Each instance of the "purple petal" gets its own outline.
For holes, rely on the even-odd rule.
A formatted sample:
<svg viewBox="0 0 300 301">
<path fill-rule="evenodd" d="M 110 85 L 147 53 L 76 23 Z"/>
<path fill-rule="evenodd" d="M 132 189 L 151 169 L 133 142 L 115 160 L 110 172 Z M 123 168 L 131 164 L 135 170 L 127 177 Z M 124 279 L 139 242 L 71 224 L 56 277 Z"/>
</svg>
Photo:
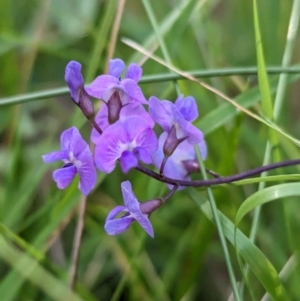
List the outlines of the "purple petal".
<svg viewBox="0 0 300 301">
<path fill-rule="evenodd" d="M 184 140 L 176 149 L 173 153 L 168 159 L 164 169 L 164 175 L 176 179 L 182 179 L 187 173 L 184 167 L 181 163 L 181 160 L 194 159 L 195 154 L 193 150 L 193 145 L 187 145 Z M 163 132 L 159 138 L 159 146 L 156 152 L 152 156 L 153 162 L 157 169 L 160 169 L 162 162 L 164 158 L 163 147 L 165 141 L 167 137 L 167 132 Z M 189 146 L 188 149 L 184 148 L 184 146 Z M 192 151 L 192 155 L 190 155 L 190 150 Z"/>
<path fill-rule="evenodd" d="M 190 178 L 187 174 L 187 172 L 182 162 L 184 160 L 191 160 L 195 159 L 195 154 L 194 147 L 184 140 L 176 149 L 172 155 L 168 159 L 164 168 L 164 174 L 165 176 L 180 180 L 190 180 Z M 167 133 L 163 132 L 159 139 L 159 146 L 156 152 L 152 156 L 153 162 L 157 169 L 160 169 L 164 156 L 163 150 L 163 146 L 165 141 L 167 137 Z M 172 189 L 173 185 L 167 185 L 169 189 Z M 180 187 L 181 190 L 185 187 Z"/>
<path fill-rule="evenodd" d="M 128 137 L 122 122 L 116 122 L 116 123 L 108 127 L 99 138 L 96 145 L 95 150 L 95 164 L 99 170 L 105 173 L 110 173 L 114 169 L 116 165 L 116 161 L 121 157 L 123 151 L 127 149 L 126 146 L 128 142 Z"/>
<path fill-rule="evenodd" d="M 194 146 L 186 141 L 184 141 L 178 145 L 174 152 L 168 159 L 164 169 L 164 174 L 165 176 L 180 180 L 191 180 L 187 173 L 187 171 L 181 161 L 190 160 L 196 160 L 196 155 L 195 151 Z M 159 170 L 164 157 L 163 148 L 164 143 L 167 137 L 167 133 L 163 132 L 159 138 L 159 146 L 156 152 L 152 155 L 153 163 Z M 207 154 L 205 139 L 198 144 L 201 152 L 202 158 L 205 159 Z M 170 189 L 174 186 L 171 185 L 167 185 Z M 183 189 L 183 187 L 179 189 Z"/>
<path fill-rule="evenodd" d="M 111 59 L 109 63 L 109 69 L 108 74 L 113 76 L 119 79 L 121 75 L 125 68 L 125 66 L 124 62 L 120 59 Z"/>
<path fill-rule="evenodd" d="M 149 112 L 152 119 L 162 127 L 164 131 L 169 131 L 171 128 L 174 121 L 173 115 L 172 108 L 175 105 L 168 101 L 161 101 L 157 98 L 153 96 L 149 98 Z"/>
<path fill-rule="evenodd" d="M 67 152 L 72 152 L 75 158 L 83 151 L 84 151 L 87 146 L 88 148 L 88 144 L 84 141 L 76 127 L 71 127 L 63 132 L 60 137 L 62 150 L 69 151 Z"/>
<path fill-rule="evenodd" d="M 125 129 L 128 136 L 128 142 L 132 142 L 132 141 L 136 140 L 136 137 L 141 134 L 146 130 L 149 129 L 149 126 L 147 122 L 142 118 L 136 115 L 128 117 L 122 121 L 124 129 Z"/>
<path fill-rule="evenodd" d="M 108 127 L 98 139 L 95 150 L 95 162 L 97 167 L 103 172 L 110 173 L 115 168 L 116 162 L 122 155 L 122 153 L 128 150 L 131 151 L 136 147 L 143 147 L 151 156 L 157 147 L 157 139 L 154 133 L 145 120 L 137 116 L 133 116 L 126 118 L 123 122 L 119 121 Z M 131 155 L 125 154 L 122 160 L 122 168 L 127 169 L 136 166 L 136 162 Z"/>
<path fill-rule="evenodd" d="M 158 146 L 158 143 L 157 138 L 154 132 L 149 126 L 147 122 L 141 118 L 137 116 L 131 116 L 133 117 L 128 117 L 123 123 L 124 129 L 125 129 L 128 136 L 128 142 L 133 142 L 134 140 L 135 146 L 136 147 L 141 147 L 145 149 L 151 156 L 153 152 L 155 152 Z"/>
<path fill-rule="evenodd" d="M 199 143 L 200 143 L 204 140 L 204 136 L 202 132 L 198 128 L 193 125 L 189 123 L 185 126 L 185 136 L 189 136 L 186 141 L 191 144 L 193 145 Z"/>
<path fill-rule="evenodd" d="M 207 157 L 207 146 L 205 140 L 202 141 L 198 144 L 202 158 L 204 161 Z"/>
<path fill-rule="evenodd" d="M 130 64 L 127 70 L 125 78 L 128 78 L 134 80 L 136 82 L 138 82 L 140 80 L 143 71 L 141 67 L 134 63 L 132 64 Z"/>
<path fill-rule="evenodd" d="M 128 229 L 128 228 L 134 220 L 135 219 L 129 216 L 127 216 L 118 219 L 106 221 L 105 225 L 104 227 L 106 232 L 110 235 L 114 235 L 119 234 L 123 232 Z"/>
<path fill-rule="evenodd" d="M 68 152 L 64 151 L 56 151 L 42 156 L 42 158 L 45 163 L 50 163 L 59 160 L 69 159 L 69 155 Z"/>
<path fill-rule="evenodd" d="M 131 184 L 128 180 L 121 183 L 121 189 L 125 206 L 129 210 L 128 206 L 134 208 L 134 211 L 139 210 L 139 204 L 136 198 L 132 189 L 132 185 Z M 130 211 L 129 211 L 130 213 L 132 212 Z"/>
<path fill-rule="evenodd" d="M 144 119 L 144 121 L 146 121 L 151 128 L 153 128 L 155 124 L 153 120 L 150 115 L 140 103 L 130 103 L 126 105 L 121 109 L 120 118 L 120 120 L 124 121 L 127 117 L 136 115 Z"/>
<path fill-rule="evenodd" d="M 114 76 L 110 75 L 101 75 L 96 78 L 86 89 L 86 91 L 89 95 L 102 100 L 107 103 L 115 89 L 121 88 L 119 79 Z"/>
<path fill-rule="evenodd" d="M 87 147 L 85 151 L 76 159 L 81 162 L 81 166 L 77 168 L 80 177 L 79 186 L 78 186 L 81 191 L 84 195 L 88 195 L 90 192 L 94 187 L 96 183 L 97 177 L 96 171 L 92 155 L 90 149 Z"/>
<path fill-rule="evenodd" d="M 145 215 L 141 214 L 142 215 L 138 215 L 134 216 L 132 215 L 136 220 L 148 234 L 152 237 L 154 237 L 154 233 L 153 228 L 149 220 Z"/>
<path fill-rule="evenodd" d="M 175 122 L 179 125 L 179 129 L 177 131 L 177 138 L 179 139 L 185 136 L 188 136 L 187 141 L 192 144 L 196 144 L 201 142 L 204 138 L 204 136 L 202 132 L 196 127 L 189 122 L 184 119 L 182 115 L 178 112 L 176 108 L 173 109 L 174 116 Z"/>
<path fill-rule="evenodd" d="M 57 187 L 61 189 L 63 189 L 67 187 L 71 182 L 75 176 L 76 174 L 76 167 L 72 165 L 71 166 L 65 167 L 54 171 L 53 176 L 54 181 L 57 183 Z"/>
<path fill-rule="evenodd" d="M 103 131 L 109 126 L 108 119 L 108 109 L 106 105 L 107 104 L 103 104 L 100 109 L 95 118 L 95 121 L 101 129 Z M 93 127 L 91 134 L 91 141 L 95 144 L 97 144 L 100 137 L 100 135 L 97 130 L 96 131 Z"/>
<path fill-rule="evenodd" d="M 120 160 L 121 168 L 124 173 L 126 173 L 132 168 L 136 167 L 138 164 L 138 160 L 136 156 L 130 151 L 124 151 L 121 156 Z"/>
<path fill-rule="evenodd" d="M 155 126 L 154 122 L 149 114 L 141 104 L 137 103 L 129 103 L 122 108 L 120 114 L 120 121 L 125 121 L 126 118 L 135 115 L 140 117 L 152 128 Z M 96 122 L 103 131 L 109 126 L 108 119 L 108 110 L 106 105 L 102 105 L 99 111 L 96 116 L 95 120 Z M 100 135 L 95 129 L 92 129 L 91 137 L 91 141 L 95 144 L 97 144 L 99 139 Z"/>
<path fill-rule="evenodd" d="M 193 121 L 198 117 L 198 110 L 196 102 L 194 98 L 190 96 L 183 98 L 183 96 L 181 96 L 176 100 L 175 105 L 177 109 L 186 121 L 192 122 Z"/>
<path fill-rule="evenodd" d="M 84 81 L 81 72 L 81 64 L 75 61 L 70 61 L 67 65 L 65 71 L 65 80 L 67 83 L 70 90 L 71 96 L 73 100 L 77 103 L 79 103 L 79 97 L 80 89 L 84 88 Z"/>
<path fill-rule="evenodd" d="M 151 224 L 148 218 L 144 215 L 142 213 L 140 209 L 139 203 L 136 198 L 132 190 L 132 187 L 130 182 L 128 181 L 124 181 L 126 182 L 122 182 L 121 186 L 124 202 L 131 216 L 138 221 L 143 228 L 149 235 L 153 237 L 154 236 L 154 232 Z"/>
<path fill-rule="evenodd" d="M 118 205 L 120 206 L 117 206 L 113 209 L 111 210 L 106 219 L 106 222 L 110 220 L 113 220 L 119 213 L 123 211 L 127 211 L 126 207 L 124 206 Z"/>
<path fill-rule="evenodd" d="M 158 142 L 156 136 L 154 132 L 149 126 L 147 122 L 141 118 L 137 116 L 131 116 L 124 120 L 122 124 L 123 124 L 123 128 L 126 132 L 127 136 L 127 143 L 131 145 L 131 148 L 133 145 L 135 149 L 137 147 L 141 147 L 143 148 L 151 155 L 156 151 L 158 144 Z"/>
<path fill-rule="evenodd" d="M 122 95 L 121 100 L 123 105 L 128 104 L 126 103 L 137 102 L 143 104 L 149 104 L 144 96 L 142 91 L 138 85 L 134 80 L 128 78 L 121 81 L 121 86 L 124 93 L 124 95 Z"/>
<path fill-rule="evenodd" d="M 135 140 L 137 145 L 145 150 L 151 155 L 157 150 L 158 146 L 158 141 L 154 131 L 151 129 L 149 128 L 141 132 L 137 135 L 136 136 Z"/>
<path fill-rule="evenodd" d="M 140 160 L 146 164 L 151 164 L 152 162 L 152 160 L 150 155 L 144 148 L 140 147 L 136 147 L 134 150 L 134 151 L 136 154 L 139 160 Z"/>
</svg>

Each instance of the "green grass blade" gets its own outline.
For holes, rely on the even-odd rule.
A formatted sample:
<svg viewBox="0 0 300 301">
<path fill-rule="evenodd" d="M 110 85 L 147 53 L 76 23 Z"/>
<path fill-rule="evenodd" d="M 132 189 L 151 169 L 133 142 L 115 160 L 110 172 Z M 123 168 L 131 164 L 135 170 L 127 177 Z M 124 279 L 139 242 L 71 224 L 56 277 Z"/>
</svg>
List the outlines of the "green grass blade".
<svg viewBox="0 0 300 301">
<path fill-rule="evenodd" d="M 299 25 L 300 13 L 300 0 L 294 0 L 293 3 L 288 29 L 286 41 L 286 45 L 282 61 L 282 67 L 287 67 L 290 65 L 295 44 L 297 35 L 297 30 Z M 282 107 L 284 100 L 284 95 L 286 90 L 287 84 L 287 74 L 280 74 L 279 81 L 275 100 L 274 105 L 274 119 L 277 120 L 280 115 Z"/>
<path fill-rule="evenodd" d="M 278 86 L 274 107 L 274 114 L 275 122 L 279 115 L 281 108 L 282 104 L 282 100 L 285 88 L 287 82 L 285 76 L 281 76 Z M 295 37 L 296 32 L 293 30 L 291 37 L 288 33 L 285 52 L 283 60 L 283 66 L 287 65 L 291 58 L 291 54 Z M 261 208 L 257 207 L 254 212 L 253 220 L 251 228 L 250 237 L 253 242 L 257 232 Z M 290 25 L 294 30 L 294 26 L 298 26 L 299 18 L 299 1 L 295 0 L 293 6 L 292 13 L 291 11 Z M 256 6 L 256 1 L 254 0 L 253 4 L 254 4 L 255 29 L 256 33 L 256 38 L 260 39 L 260 36 L 258 20 L 258 14 Z M 268 142 L 265 151 L 264 160 L 263 164 L 269 163 L 271 156 L 271 147 Z M 262 62 L 261 71 L 261 77 L 266 78 L 266 75 L 264 75 L 264 64 L 262 50 L 261 46 L 257 54 Z M 261 182 L 258 189 L 263 189 L 265 186 L 263 182 Z M 274 137 L 273 141 L 270 142 L 275 146 L 274 142 L 275 142 L 276 137 Z M 278 151 L 276 151 L 275 155 L 278 155 Z M 267 93 L 267 89 L 265 89 L 265 93 Z M 273 135 L 273 131 L 269 134 Z M 261 175 L 265 177 L 265 173 Z M 297 12 L 295 9 L 298 8 Z"/>
<path fill-rule="evenodd" d="M 259 86 L 261 94 L 261 100 L 263 112 L 266 117 L 271 120 L 273 119 L 273 108 L 269 84 L 265 63 L 263 51 L 262 41 L 260 31 L 259 20 L 256 0 L 253 0 L 254 27 L 255 32 L 256 52 L 257 56 L 258 74 Z"/>
<path fill-rule="evenodd" d="M 178 4 L 176 5 L 176 9 L 171 10 L 171 11 L 164 19 L 161 25 L 160 26 L 160 33 L 161 35 L 165 35 L 172 27 L 179 18 L 179 17 L 183 15 L 187 18 L 193 11 L 195 4 L 198 0 L 183 0 Z M 144 42 L 142 44 L 148 49 L 150 49 L 154 51 L 159 45 L 157 42 L 157 38 L 155 34 L 151 34 L 148 38 L 146 38 Z M 132 62 L 139 62 L 144 59 L 143 58 L 143 54 L 142 54 L 138 52 L 131 57 L 129 61 Z"/>
<path fill-rule="evenodd" d="M 10 265 L 25 279 L 30 281 L 42 290 L 48 295 L 55 300 L 60 301 L 70 300 L 77 301 L 84 301 L 78 295 L 74 293 L 67 287 L 65 283 L 58 279 L 53 276 L 42 267 L 35 260 L 30 257 L 25 253 L 18 250 L 7 242 L 1 235 L 0 238 L 0 256 Z M 10 294 L 10 292 L 15 290 L 6 290 L 1 296 L 1 300 L 7 300 L 6 293 Z"/>
<path fill-rule="evenodd" d="M 215 109 L 210 112 L 198 121 L 196 122 L 196 126 L 200 128 L 206 135 L 221 127 L 229 121 L 235 116 L 240 113 L 235 107 L 230 104 L 226 102 L 227 103 L 223 103 Z M 259 87 L 255 87 L 242 93 L 235 98 L 236 102 L 244 108 L 248 108 L 256 104 L 260 100 L 260 96 Z M 276 81 L 271 81 L 271 91 L 275 93 L 277 85 Z M 299 75 L 289 77 L 289 82 L 293 82 L 299 79 L 300 77 Z"/>
<path fill-rule="evenodd" d="M 235 238 L 235 225 L 223 214 L 219 212 L 220 221 L 221 221 L 225 236 L 233 246 L 235 242 L 236 237 L 236 249 L 238 253 L 245 261 L 263 286 L 273 299 L 277 301 L 287 301 L 289 299 L 283 286 L 276 270 L 272 264 L 260 250 L 260 249 L 251 242 L 249 238 L 244 235 L 241 231 L 237 229 Z M 202 211 L 209 220 L 213 222 L 213 215 L 207 200 L 203 198 L 201 194 L 195 189 L 189 189 L 188 192 L 189 196 L 197 203 Z"/>
<path fill-rule="evenodd" d="M 232 289 L 234 297 L 236 301 L 241 300 L 238 289 L 236 279 L 231 260 L 228 249 L 226 240 L 224 235 L 223 226 L 221 223 L 219 216 L 218 211 L 212 190 L 209 186 L 206 189 L 209 201 L 210 207 L 210 209 L 213 215 L 215 225 L 216 225 L 224 256 L 227 268 Z M 198 144 L 195 148 L 198 164 L 199 162 L 200 169 L 204 180 L 208 179 L 206 172 L 206 169 L 203 161 L 201 157 L 200 148 L 199 150 Z"/>
<path fill-rule="evenodd" d="M 287 175 L 283 175 L 269 176 L 252 178 L 239 181 L 235 182 L 231 185 L 244 185 L 262 182 L 273 182 L 292 181 L 300 181 L 300 174 L 289 174 Z"/>
<path fill-rule="evenodd" d="M 7 106 L 34 101 L 40 101 L 45 99 L 59 97 L 57 96 L 69 95 L 69 91 L 68 87 L 59 87 L 61 88 L 48 89 L 43 91 L 33 92 L 28 93 L 9 97 L 1 98 L 0 101 L 0 106 Z M 257 67 L 243 67 L 239 68 L 230 68 L 218 69 L 202 70 L 184 71 L 197 78 L 221 77 L 225 76 L 242 75 L 253 75 L 257 74 Z M 170 81 L 173 80 L 185 79 L 185 77 L 179 74 L 161 73 L 160 74 L 146 75 L 141 78 L 139 82 L 141 84 Z M 268 67 L 267 70 L 269 74 L 278 74 L 282 73 L 291 74 L 300 74 L 300 67 L 289 67 L 284 68 L 280 67 Z M 287 82 L 291 83 L 298 79 L 300 75 L 296 75 L 293 77 L 289 76 Z M 275 91 L 274 85 L 272 83 L 271 88 L 271 92 Z"/>
<path fill-rule="evenodd" d="M 236 227 L 238 225 L 245 215 L 255 208 L 268 202 L 274 201 L 283 198 L 293 196 L 300 196 L 300 188 L 299 183 L 285 183 L 287 184 L 282 184 L 269 187 L 262 190 L 258 191 L 245 200 L 240 207 L 237 212 L 235 221 Z"/>
</svg>

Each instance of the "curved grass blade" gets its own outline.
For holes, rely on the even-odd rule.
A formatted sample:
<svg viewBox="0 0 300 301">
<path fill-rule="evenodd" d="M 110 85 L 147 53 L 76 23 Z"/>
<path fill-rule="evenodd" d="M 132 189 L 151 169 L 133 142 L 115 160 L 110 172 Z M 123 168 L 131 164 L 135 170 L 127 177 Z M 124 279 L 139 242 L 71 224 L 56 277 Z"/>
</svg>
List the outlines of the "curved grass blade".
<svg viewBox="0 0 300 301">
<path fill-rule="evenodd" d="M 300 187 L 299 183 L 287 183 L 285 184 L 281 184 L 266 188 L 262 190 L 258 191 L 245 200 L 240 207 L 237 212 L 235 221 L 236 227 L 246 214 L 257 207 L 269 202 L 283 198 L 293 196 L 300 196 Z"/>
<path fill-rule="evenodd" d="M 235 245 L 235 238 L 236 240 L 236 250 L 241 257 L 245 260 L 254 274 L 272 298 L 276 301 L 287 301 L 289 299 L 276 270 L 272 264 L 256 245 L 253 244 L 247 236 L 243 234 L 240 230 L 235 228 L 235 226 L 224 214 L 219 211 L 219 216 L 226 238 L 230 241 L 232 245 Z M 196 189 L 192 188 L 187 190 L 189 195 L 199 206 L 202 211 L 209 220 L 213 222 L 213 216 L 208 202 Z"/>
</svg>

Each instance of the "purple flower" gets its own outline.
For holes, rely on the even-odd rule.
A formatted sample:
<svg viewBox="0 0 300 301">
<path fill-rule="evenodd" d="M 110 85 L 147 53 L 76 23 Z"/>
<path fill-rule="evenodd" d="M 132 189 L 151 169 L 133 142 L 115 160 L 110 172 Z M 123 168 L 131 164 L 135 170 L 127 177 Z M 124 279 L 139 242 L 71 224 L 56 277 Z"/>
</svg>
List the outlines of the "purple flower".
<svg viewBox="0 0 300 301">
<path fill-rule="evenodd" d="M 132 190 L 131 183 L 128 181 L 124 181 L 121 185 L 122 192 L 125 206 L 118 206 L 113 209 L 109 214 L 106 220 L 104 228 L 106 232 L 110 235 L 114 235 L 119 234 L 123 232 L 128 229 L 132 222 L 136 220 L 148 234 L 152 237 L 154 237 L 154 233 L 153 228 L 148 218 L 149 214 L 143 214 L 141 209 L 141 205 L 136 198 Z M 116 218 L 117 215 L 122 212 L 126 213 L 122 217 Z"/>
<path fill-rule="evenodd" d="M 121 167 L 124 173 L 127 173 L 129 169 L 136 167 L 138 164 L 138 160 L 140 160 L 146 164 L 151 164 L 152 162 L 151 155 L 156 151 L 158 144 L 156 136 L 146 120 L 138 116 L 130 116 L 121 121 L 119 121 L 108 127 L 96 141 L 95 154 L 95 163 L 99 170 L 106 173 L 112 172 L 116 165 L 117 160 L 120 160 Z"/>
<path fill-rule="evenodd" d="M 81 73 L 81 64 L 75 61 L 70 61 L 67 65 L 65 71 L 65 80 L 67 83 L 70 90 L 70 92 L 71 96 L 74 101 L 74 102 L 78 104 L 80 99 L 80 90 L 85 88 L 84 87 L 84 82 L 83 77 Z"/>
<path fill-rule="evenodd" d="M 204 138 L 203 134 L 198 128 L 191 124 L 198 116 L 198 112 L 196 103 L 193 97 L 190 96 L 185 98 L 181 96 L 176 100 L 175 104 L 167 100 L 160 101 L 157 97 L 152 96 L 149 100 L 149 112 L 154 121 L 158 123 L 162 127 L 164 131 L 169 132 L 174 124 L 176 128 L 177 139 L 187 137 L 187 141 L 191 144 L 196 144 L 202 142 Z"/>
<path fill-rule="evenodd" d="M 96 183 L 96 172 L 94 164 L 92 155 L 88 145 L 82 138 L 77 128 L 75 127 L 71 127 L 63 132 L 60 139 L 61 141 L 61 151 L 56 151 L 46 155 L 42 156 L 44 162 L 49 163 L 54 161 L 61 160 L 64 162 L 64 166 L 61 168 L 54 171 L 53 176 L 54 181 L 57 183 L 58 188 L 63 189 L 67 187 L 71 182 L 78 172 L 80 179 L 78 187 L 84 195 L 88 195 L 95 185 Z"/>
<path fill-rule="evenodd" d="M 154 128 L 154 122 L 147 111 L 145 109 L 141 104 L 137 103 L 131 103 L 121 108 L 119 120 L 123 121 L 128 117 L 136 115 L 144 119 L 148 124 L 150 128 Z M 97 123 L 102 130 L 105 131 L 105 129 L 109 127 L 108 114 L 108 108 L 106 105 L 102 105 L 100 109 L 95 118 L 96 123 Z M 91 141 L 95 144 L 97 144 L 100 137 L 100 134 L 94 129 L 92 129 L 91 137 Z"/>
<path fill-rule="evenodd" d="M 124 79 L 122 81 L 120 77 L 125 67 L 124 62 L 120 59 L 115 59 L 110 61 L 109 70 L 109 74 L 103 75 L 98 76 L 86 89 L 87 93 L 92 96 L 96 98 L 100 99 L 107 103 L 114 92 L 117 91 L 119 95 L 123 106 L 128 103 L 136 102 L 144 104 L 148 103 L 143 94 L 140 88 L 137 83 L 141 77 L 142 73 L 142 68 L 135 64 L 130 64 L 128 68 Z"/>
<path fill-rule="evenodd" d="M 168 159 L 165 165 L 163 174 L 167 177 L 179 180 L 190 180 L 189 173 L 185 166 L 184 161 L 191 160 L 196 160 L 196 154 L 193 146 L 186 141 L 182 141 L 177 147 L 173 153 Z M 152 155 L 153 163 L 159 170 L 164 158 L 163 147 L 168 134 L 164 131 L 159 138 L 159 146 L 156 152 Z M 200 149 L 201 155 L 204 160 L 207 156 L 207 150 L 205 140 L 202 140 L 198 145 Z M 167 185 L 171 189 L 174 185 Z"/>
<path fill-rule="evenodd" d="M 65 80 L 67 83 L 70 90 L 70 93 L 72 98 L 76 105 L 78 105 L 86 117 L 89 119 L 93 118 L 95 115 L 93 104 L 91 100 L 84 87 L 84 82 L 83 77 L 81 73 L 81 64 L 75 61 L 70 61 L 67 65 L 65 71 Z"/>
</svg>

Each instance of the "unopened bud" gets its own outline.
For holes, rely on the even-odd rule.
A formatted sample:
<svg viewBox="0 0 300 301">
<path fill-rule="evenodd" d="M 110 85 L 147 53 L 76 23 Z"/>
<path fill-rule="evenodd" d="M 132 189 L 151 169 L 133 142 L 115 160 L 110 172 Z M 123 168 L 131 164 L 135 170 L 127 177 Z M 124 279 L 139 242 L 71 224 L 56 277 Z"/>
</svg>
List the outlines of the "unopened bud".
<svg viewBox="0 0 300 301">
<path fill-rule="evenodd" d="M 95 113 L 93 104 L 91 99 L 90 98 L 90 97 L 86 92 L 84 88 L 81 88 L 79 91 L 79 100 L 77 103 L 74 99 L 74 101 L 82 111 L 83 113 L 87 118 L 89 120 L 93 119 L 95 117 Z"/>
<path fill-rule="evenodd" d="M 163 200 L 159 198 L 157 199 L 155 199 L 140 203 L 140 209 L 143 214 L 149 215 L 163 204 Z"/>
<path fill-rule="evenodd" d="M 109 124 L 112 124 L 119 120 L 120 114 L 120 112 L 122 108 L 122 104 L 118 91 L 115 91 L 110 98 L 107 103 L 108 111 L 108 118 Z"/>
<path fill-rule="evenodd" d="M 163 151 L 166 157 L 167 157 L 171 156 L 179 144 L 189 137 L 186 137 L 188 136 L 178 139 L 176 135 L 176 128 L 174 124 L 171 128 L 170 132 L 169 132 L 164 144 L 163 149 Z"/>
<path fill-rule="evenodd" d="M 94 118 L 95 114 L 93 104 L 89 96 L 85 90 L 84 85 L 84 81 L 83 77 L 81 73 L 81 64 L 75 61 L 70 61 L 67 65 L 65 71 L 65 80 L 68 85 L 70 91 L 71 97 L 74 102 L 82 111 L 85 116 L 90 120 Z"/>
<path fill-rule="evenodd" d="M 183 160 L 182 163 L 188 174 L 193 174 L 191 173 L 199 172 L 200 170 L 200 168 L 198 162 L 195 160 Z"/>
</svg>

